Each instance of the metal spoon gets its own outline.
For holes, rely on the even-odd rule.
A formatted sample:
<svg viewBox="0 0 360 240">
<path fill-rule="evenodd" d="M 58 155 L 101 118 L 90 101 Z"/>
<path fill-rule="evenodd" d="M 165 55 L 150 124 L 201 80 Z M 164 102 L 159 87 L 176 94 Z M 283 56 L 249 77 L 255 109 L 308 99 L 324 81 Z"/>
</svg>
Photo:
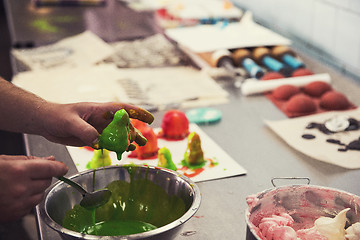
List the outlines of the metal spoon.
<svg viewBox="0 0 360 240">
<path fill-rule="evenodd" d="M 110 190 L 105 189 L 99 190 L 92 192 L 88 192 L 77 183 L 76 183 L 69 179 L 65 177 L 61 176 L 62 177 L 58 177 L 58 179 L 70 185 L 80 192 L 82 194 L 83 198 L 80 203 L 80 207 L 81 206 L 88 209 L 94 209 L 99 207 L 105 204 L 109 201 L 111 194 Z"/>
</svg>

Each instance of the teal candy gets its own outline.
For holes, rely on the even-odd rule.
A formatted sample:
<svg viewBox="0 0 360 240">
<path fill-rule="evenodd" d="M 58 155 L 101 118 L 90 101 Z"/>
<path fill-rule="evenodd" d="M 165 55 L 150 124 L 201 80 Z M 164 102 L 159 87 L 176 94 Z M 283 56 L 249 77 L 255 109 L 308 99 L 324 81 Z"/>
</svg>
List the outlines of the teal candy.
<svg viewBox="0 0 360 240">
<path fill-rule="evenodd" d="M 189 122 L 199 124 L 214 123 L 220 121 L 222 117 L 222 115 L 221 111 L 214 108 L 195 108 L 197 109 L 193 109 L 186 112 L 186 115 L 189 121 Z"/>
</svg>

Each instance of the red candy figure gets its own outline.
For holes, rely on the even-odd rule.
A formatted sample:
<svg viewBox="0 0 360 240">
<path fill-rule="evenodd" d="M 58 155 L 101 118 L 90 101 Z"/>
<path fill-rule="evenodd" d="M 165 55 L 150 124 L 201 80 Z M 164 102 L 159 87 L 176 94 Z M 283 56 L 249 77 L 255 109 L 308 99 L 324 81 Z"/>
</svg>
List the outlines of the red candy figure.
<svg viewBox="0 0 360 240">
<path fill-rule="evenodd" d="M 269 80 L 278 79 L 285 78 L 285 76 L 278 72 L 268 72 L 260 79 L 263 80 Z"/>
<path fill-rule="evenodd" d="M 159 133 L 159 137 L 161 137 L 170 140 L 181 140 L 188 136 L 189 132 L 189 122 L 186 116 L 182 111 L 176 110 L 169 110 L 169 111 L 165 113 L 163 117 L 161 126 L 161 130 Z"/>
</svg>

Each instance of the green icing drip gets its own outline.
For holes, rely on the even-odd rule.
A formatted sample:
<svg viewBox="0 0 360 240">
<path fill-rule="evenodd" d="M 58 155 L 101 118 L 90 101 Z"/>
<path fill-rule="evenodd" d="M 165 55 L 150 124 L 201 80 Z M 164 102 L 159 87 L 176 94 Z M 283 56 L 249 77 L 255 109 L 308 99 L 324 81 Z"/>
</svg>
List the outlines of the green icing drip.
<svg viewBox="0 0 360 240">
<path fill-rule="evenodd" d="M 88 210 L 76 204 L 73 209 L 67 211 L 63 223 L 63 227 L 75 231 L 82 233 L 103 236 L 112 236 L 133 234 L 151 230 L 168 224 L 181 217 L 187 210 L 184 202 L 180 197 L 168 195 L 162 188 L 146 178 L 148 174 L 145 174 L 145 178 L 140 179 L 137 175 L 136 167 L 129 166 L 128 171 L 130 175 L 130 182 L 119 180 L 111 182 L 107 187 L 112 193 L 111 197 L 108 203 L 96 209 L 95 221 L 93 221 L 91 210 Z"/>
<path fill-rule="evenodd" d="M 114 117 L 112 121 L 102 132 L 99 137 L 99 148 L 103 149 L 107 149 L 107 150 L 116 152 L 118 160 L 121 160 L 122 153 L 126 151 L 130 143 L 129 116 L 125 110 L 121 109 L 115 113 Z"/>
<path fill-rule="evenodd" d="M 160 149 L 159 148 L 158 155 L 158 160 L 159 158 L 158 164 L 157 166 L 169 169 L 176 171 L 178 169 L 172 160 L 172 156 L 169 150 L 165 147 L 164 147 Z"/>
<path fill-rule="evenodd" d="M 95 190 L 95 183 L 96 169 L 94 169 L 93 172 L 93 176 L 92 189 L 93 193 Z"/>
<path fill-rule="evenodd" d="M 34 20 L 31 24 L 33 27 L 38 29 L 39 30 L 43 32 L 54 33 L 58 32 L 59 30 L 60 29 L 56 26 L 52 25 L 45 19 L 37 19 L 39 20 Z"/>
<path fill-rule="evenodd" d="M 91 209 L 92 225 L 93 226 L 97 225 L 96 224 L 96 209 L 94 208 L 95 209 Z M 95 236 L 96 235 L 98 234 L 98 229 L 95 227 L 92 232 Z M 89 231 L 91 228 L 92 227 L 88 228 L 87 227 L 87 232 L 89 232 Z"/>
<path fill-rule="evenodd" d="M 63 24 L 66 24 L 78 21 L 79 19 L 78 17 L 65 15 L 66 16 L 49 16 L 45 18 L 42 18 L 34 20 L 30 22 L 31 26 L 35 28 L 39 31 L 46 33 L 56 33 L 60 32 L 64 29 L 65 25 Z"/>
<path fill-rule="evenodd" d="M 91 160 L 87 165 L 87 169 L 94 169 L 111 165 L 111 159 L 109 155 L 109 151 L 105 149 L 102 149 L 98 150 L 94 150 L 94 154 Z"/>
<path fill-rule="evenodd" d="M 205 163 L 204 155 L 202 150 L 200 137 L 197 133 L 193 132 L 191 132 L 188 137 L 187 149 L 186 150 L 184 156 L 184 160 L 183 164 L 186 166 L 203 166 Z"/>
</svg>

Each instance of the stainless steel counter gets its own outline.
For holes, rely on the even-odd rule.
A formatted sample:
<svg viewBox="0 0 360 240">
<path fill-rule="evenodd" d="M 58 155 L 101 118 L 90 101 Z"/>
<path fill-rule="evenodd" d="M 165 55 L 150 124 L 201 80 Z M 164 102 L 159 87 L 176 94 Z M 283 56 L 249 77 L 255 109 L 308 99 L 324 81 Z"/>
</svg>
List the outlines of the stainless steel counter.
<svg viewBox="0 0 360 240">
<path fill-rule="evenodd" d="M 231 84 L 221 83 L 230 93 L 230 103 L 215 107 L 222 111 L 223 117 L 220 122 L 212 125 L 201 126 L 202 130 L 248 171 L 247 175 L 197 183 L 203 196 L 201 206 L 196 215 L 185 224 L 181 232 L 175 239 L 194 239 L 198 240 L 221 239 L 251 239 L 247 232 L 244 213 L 247 206 L 245 199 L 248 195 L 272 188 L 270 181 L 272 177 L 291 177 L 298 176 L 311 178 L 311 184 L 332 187 L 360 195 L 360 170 L 349 170 L 312 159 L 291 148 L 265 126 L 264 119 L 277 120 L 287 117 L 262 95 L 247 97 L 242 96 L 238 89 L 233 88 Z M 52 143 L 39 136 L 25 135 L 27 154 L 38 156 L 54 155 L 57 159 L 66 163 L 70 167 L 69 176 L 77 172 L 69 154 L 64 146 Z M 300 54 L 311 70 L 317 73 L 329 72 L 331 76 L 334 88 L 346 94 L 355 105 L 360 105 L 360 83 L 342 76 L 325 66 L 304 55 Z M 59 235 L 38 219 L 38 223 L 41 238 L 55 240 L 60 239 Z M 163 112 L 156 112 L 153 127 L 159 127 Z"/>
<path fill-rule="evenodd" d="M 198 240 L 219 239 L 245 239 L 247 235 L 247 227 L 245 221 L 244 212 L 247 206 L 245 199 L 248 195 L 272 188 L 271 177 L 310 177 L 311 184 L 336 188 L 360 195 L 358 184 L 360 180 L 360 170 L 349 170 L 312 159 L 291 148 L 265 126 L 263 119 L 279 120 L 287 117 L 263 96 L 243 97 L 238 90 L 226 85 L 223 86 L 228 89 L 231 94 L 231 102 L 225 105 L 215 106 L 223 113 L 223 119 L 218 123 L 213 125 L 201 126 L 204 131 L 241 165 L 248 171 L 247 175 L 197 183 L 203 196 L 201 206 L 195 217 L 185 224 L 180 234 L 174 239 L 194 239 Z M 26 145 L 28 154 L 40 156 L 54 155 L 57 159 L 65 162 L 70 167 L 69 176 L 77 171 L 65 147 L 48 141 L 39 136 L 25 135 Z M 342 77 L 338 74 L 305 56 L 302 56 L 311 69 L 318 73 L 327 72 L 331 74 L 334 88 L 346 94 L 354 104 L 360 105 L 360 83 Z M 43 239 L 60 239 L 55 232 L 50 229 L 38 219 L 40 232 Z M 155 116 L 154 127 L 159 127 L 163 112 L 157 112 Z"/>
</svg>

